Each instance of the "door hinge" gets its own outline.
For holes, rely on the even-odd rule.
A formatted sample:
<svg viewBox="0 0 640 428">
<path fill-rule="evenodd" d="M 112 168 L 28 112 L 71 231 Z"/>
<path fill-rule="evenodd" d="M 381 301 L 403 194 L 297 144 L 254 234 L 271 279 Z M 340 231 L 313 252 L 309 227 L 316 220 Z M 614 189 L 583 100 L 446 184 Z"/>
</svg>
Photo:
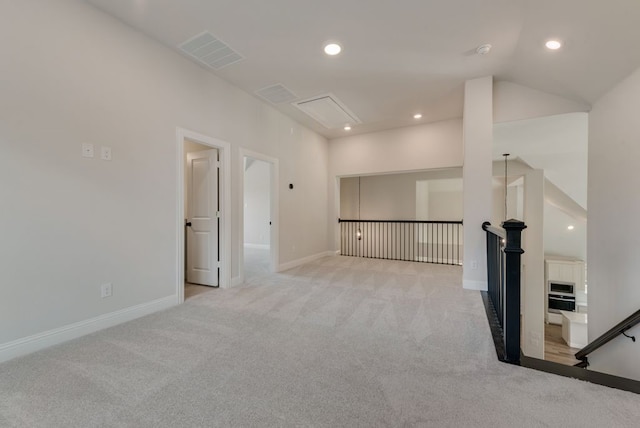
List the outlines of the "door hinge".
<svg viewBox="0 0 640 428">
<path fill-rule="evenodd" d="M 216 211 L 216 218 L 220 218 L 221 217 L 221 213 L 220 211 Z"/>
<path fill-rule="evenodd" d="M 221 262 L 219 261 L 218 260 L 216 264 L 218 265 L 216 266 L 219 270 L 221 267 Z"/>
<path fill-rule="evenodd" d="M 217 168 L 221 168 L 221 163 L 220 161 L 216 161 L 216 166 Z"/>
</svg>

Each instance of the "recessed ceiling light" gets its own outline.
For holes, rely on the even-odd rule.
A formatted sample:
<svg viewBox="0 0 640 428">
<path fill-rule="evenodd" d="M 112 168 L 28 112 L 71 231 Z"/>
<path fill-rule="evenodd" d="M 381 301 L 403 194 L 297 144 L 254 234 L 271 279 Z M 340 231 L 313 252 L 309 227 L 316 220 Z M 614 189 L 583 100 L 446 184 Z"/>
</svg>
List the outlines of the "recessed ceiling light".
<svg viewBox="0 0 640 428">
<path fill-rule="evenodd" d="M 345 125 L 344 128 L 345 131 L 350 131 L 352 129 L 350 125 Z"/>
<path fill-rule="evenodd" d="M 556 50 L 560 48 L 561 48 L 562 44 L 560 41 L 556 40 L 550 40 L 545 43 L 545 45 L 546 47 L 551 50 Z"/>
<path fill-rule="evenodd" d="M 570 225 L 566 228 L 569 230 L 574 230 L 574 226 L 572 225 Z"/>
<path fill-rule="evenodd" d="M 330 43 L 326 45 L 325 44 L 324 50 L 327 55 L 334 56 L 340 53 L 342 49 L 340 45 L 336 43 Z"/>
<path fill-rule="evenodd" d="M 420 119 L 422 118 L 422 114 L 418 113 L 413 115 L 414 119 Z"/>
</svg>

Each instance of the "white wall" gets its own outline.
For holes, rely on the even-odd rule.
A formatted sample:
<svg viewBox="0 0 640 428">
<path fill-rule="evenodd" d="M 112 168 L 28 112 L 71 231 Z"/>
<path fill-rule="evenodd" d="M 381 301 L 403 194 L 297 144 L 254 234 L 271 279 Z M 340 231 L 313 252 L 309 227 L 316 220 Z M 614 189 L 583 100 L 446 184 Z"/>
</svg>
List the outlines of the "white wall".
<svg viewBox="0 0 640 428">
<path fill-rule="evenodd" d="M 270 189 L 271 185 L 270 180 L 270 164 L 264 161 L 251 159 L 249 167 L 245 169 L 244 184 L 244 243 L 262 246 L 269 246 L 270 242 Z"/>
<path fill-rule="evenodd" d="M 463 123 L 464 135 L 464 165 L 463 174 L 464 196 L 464 247 L 463 284 L 465 288 L 481 290 L 487 290 L 486 247 L 485 233 L 481 227 L 483 222 L 491 220 L 492 210 L 492 154 L 493 132 L 493 80 L 491 76 L 470 80 L 465 83 L 465 98 Z"/>
<path fill-rule="evenodd" d="M 640 122 L 637 115 L 640 110 L 640 68 L 596 102 L 590 115 L 589 126 L 589 154 L 588 177 L 589 220 L 587 233 L 588 253 L 588 292 L 589 315 L 588 334 L 590 342 L 640 308 L 640 265 L 639 261 L 640 235 L 640 198 L 635 194 L 640 187 L 640 169 L 637 164 L 640 157 Z M 592 369 L 640 380 L 640 346 L 622 335 L 589 356 Z M 640 336 L 640 326 L 636 326 L 628 334 Z"/>
<path fill-rule="evenodd" d="M 341 176 L 360 175 L 414 171 L 462 166 L 462 130 L 461 119 L 450 120 L 373 133 L 345 137 L 331 140 L 329 146 L 330 164 L 332 177 Z"/>
<path fill-rule="evenodd" d="M 416 203 L 416 211 L 415 215 L 417 220 L 429 220 L 429 181 L 425 180 L 418 180 L 415 185 L 416 189 L 416 193 L 415 197 Z"/>
<path fill-rule="evenodd" d="M 586 261 L 587 253 L 587 222 L 583 219 L 577 218 L 570 215 L 556 206 L 545 201 L 544 208 L 544 244 L 545 256 L 559 256 Z M 575 226 L 573 230 L 568 229 L 569 225 Z"/>
<path fill-rule="evenodd" d="M 342 219 L 358 219 L 360 216 L 360 186 L 361 178 L 357 177 L 344 177 L 339 180 L 340 206 L 339 204 L 340 210 L 339 217 Z"/>
<path fill-rule="evenodd" d="M 493 116 L 494 123 L 500 123 L 576 112 L 589 112 L 590 106 L 583 103 L 570 100 L 540 91 L 508 81 L 494 81 Z"/>
<path fill-rule="evenodd" d="M 19 349 L 20 339 L 128 308 L 161 300 L 166 304 L 177 302 L 177 256 L 183 245 L 177 242 L 177 176 L 180 157 L 176 150 L 176 127 L 188 129 L 231 143 L 232 150 L 232 232 L 233 254 L 238 254 L 240 223 L 238 213 L 239 147 L 245 147 L 280 160 L 280 260 L 285 263 L 327 251 L 327 185 L 328 151 L 326 139 L 303 127 L 263 103 L 219 79 L 193 63 L 79 0 L 4 2 L 0 19 L 0 94 L 0 194 L 4 204 L 0 214 L 0 288 L 0 352 Z M 81 143 L 112 147 L 113 161 L 81 158 Z M 113 282 L 113 296 L 102 300 L 98 289 L 103 282 Z M 232 276 L 238 276 L 238 260 L 232 257 Z M 294 191 L 284 190 L 290 181 L 297 185 Z"/>
<path fill-rule="evenodd" d="M 524 175 L 524 220 L 527 227 L 523 232 L 522 239 L 522 246 L 525 251 L 522 257 L 523 272 L 522 279 L 522 294 L 521 298 L 522 306 L 522 350 L 524 354 L 535 358 L 544 359 L 545 286 L 544 277 L 544 218 L 544 171 L 533 168 Z M 531 231 L 527 234 L 527 229 Z"/>
<path fill-rule="evenodd" d="M 460 178 L 435 179 L 429 181 L 429 193 L 428 202 L 429 206 L 428 210 L 429 216 L 429 220 L 463 220 L 463 183 L 461 174 L 463 170 L 459 169 L 460 174 Z"/>
<path fill-rule="evenodd" d="M 462 167 L 462 121 L 457 119 L 380 132 L 352 136 L 331 140 L 329 144 L 329 178 L 328 187 L 330 204 L 328 212 L 332 228 L 331 236 L 333 236 L 332 249 L 339 250 L 339 230 L 337 220 L 340 216 L 339 177 L 415 171 L 455 167 Z"/>
</svg>

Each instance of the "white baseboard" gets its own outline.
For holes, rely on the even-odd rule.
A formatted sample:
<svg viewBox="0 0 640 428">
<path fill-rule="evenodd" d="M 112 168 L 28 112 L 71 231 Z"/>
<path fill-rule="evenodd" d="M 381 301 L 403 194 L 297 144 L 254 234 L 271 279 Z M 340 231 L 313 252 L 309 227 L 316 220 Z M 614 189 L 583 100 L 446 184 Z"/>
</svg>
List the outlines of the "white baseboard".
<svg viewBox="0 0 640 428">
<path fill-rule="evenodd" d="M 416 261 L 421 262 L 429 263 L 444 264 L 455 266 L 462 266 L 462 261 L 457 259 L 449 258 L 436 258 L 436 259 L 429 257 L 416 257 Z"/>
<path fill-rule="evenodd" d="M 465 289 L 481 291 L 487 291 L 488 289 L 488 285 L 487 281 L 479 281 L 467 280 L 463 280 L 463 288 Z"/>
<path fill-rule="evenodd" d="M 231 287 L 234 287 L 239 285 L 243 283 L 244 281 L 244 277 L 240 275 L 232 278 L 231 279 Z"/>
<path fill-rule="evenodd" d="M 321 253 L 320 253 L 292 261 L 284 263 L 279 265 L 277 271 L 280 272 L 294 268 L 321 258 L 329 256 L 335 256 L 335 251 L 326 251 Z"/>
<path fill-rule="evenodd" d="M 269 244 L 258 244 L 244 243 L 244 247 L 246 248 L 259 249 L 264 249 L 268 250 L 271 248 Z"/>
<path fill-rule="evenodd" d="M 156 312 L 169 308 L 178 304 L 178 298 L 174 295 L 120 310 L 82 321 L 30 336 L 6 343 L 0 345 L 0 363 L 21 356 L 25 355 L 74 339 Z"/>
</svg>

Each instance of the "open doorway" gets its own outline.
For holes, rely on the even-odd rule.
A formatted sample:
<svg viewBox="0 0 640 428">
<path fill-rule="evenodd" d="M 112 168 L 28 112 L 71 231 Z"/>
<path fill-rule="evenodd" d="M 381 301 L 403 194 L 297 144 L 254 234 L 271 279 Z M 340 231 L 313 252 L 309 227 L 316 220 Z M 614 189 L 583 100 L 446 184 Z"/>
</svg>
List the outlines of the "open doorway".
<svg viewBox="0 0 640 428">
<path fill-rule="evenodd" d="M 228 143 L 178 128 L 177 138 L 178 170 L 178 221 L 177 241 L 178 245 L 177 258 L 177 296 L 178 302 L 216 287 L 229 287 L 230 224 L 228 220 L 230 216 L 229 163 L 230 152 Z"/>
<path fill-rule="evenodd" d="M 219 181 L 219 150 L 186 139 L 184 143 L 185 161 L 185 203 L 184 207 L 185 219 L 185 299 L 201 293 L 212 287 L 218 287 L 220 274 L 219 269 Z"/>
<path fill-rule="evenodd" d="M 263 155 L 248 151 L 242 149 L 241 154 L 243 176 L 242 183 L 243 195 L 242 204 L 243 222 L 240 257 L 243 282 L 250 282 L 277 269 L 277 189 L 275 185 L 277 174 L 277 160 Z"/>
</svg>

